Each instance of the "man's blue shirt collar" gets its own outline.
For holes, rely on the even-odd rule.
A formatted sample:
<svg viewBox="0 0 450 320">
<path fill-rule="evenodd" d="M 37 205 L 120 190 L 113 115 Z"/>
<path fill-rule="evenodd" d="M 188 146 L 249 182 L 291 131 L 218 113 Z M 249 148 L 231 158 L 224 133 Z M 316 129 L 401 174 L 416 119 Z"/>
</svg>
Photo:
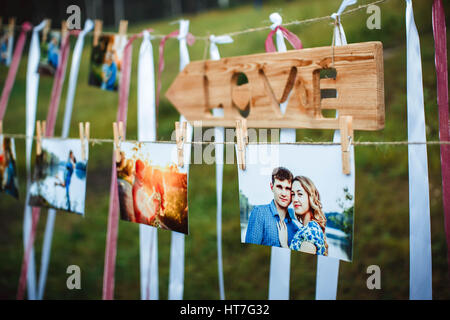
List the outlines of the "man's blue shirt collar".
<svg viewBox="0 0 450 320">
<path fill-rule="evenodd" d="M 272 200 L 270 204 L 270 210 L 273 216 L 279 216 L 274 200 Z M 288 207 L 288 211 L 289 215 L 285 218 L 288 218 L 288 221 L 292 220 L 290 219 L 295 219 L 294 213 L 293 209 L 289 208 Z"/>
</svg>

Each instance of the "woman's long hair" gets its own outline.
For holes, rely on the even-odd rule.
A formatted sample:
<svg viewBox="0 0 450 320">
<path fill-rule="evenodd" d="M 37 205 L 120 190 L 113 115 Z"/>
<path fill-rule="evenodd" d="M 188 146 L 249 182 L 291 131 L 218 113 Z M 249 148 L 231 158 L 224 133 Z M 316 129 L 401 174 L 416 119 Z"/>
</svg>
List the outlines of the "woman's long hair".
<svg viewBox="0 0 450 320">
<path fill-rule="evenodd" d="M 317 189 L 312 180 L 307 177 L 303 176 L 296 176 L 291 183 L 298 181 L 302 186 L 304 190 L 308 193 L 309 204 L 311 213 L 311 220 L 317 222 L 321 228 L 323 232 L 325 247 L 325 251 L 324 255 L 328 255 L 328 246 L 325 233 L 326 221 L 327 220 L 325 214 L 323 213 L 322 206 L 319 193 Z"/>
</svg>

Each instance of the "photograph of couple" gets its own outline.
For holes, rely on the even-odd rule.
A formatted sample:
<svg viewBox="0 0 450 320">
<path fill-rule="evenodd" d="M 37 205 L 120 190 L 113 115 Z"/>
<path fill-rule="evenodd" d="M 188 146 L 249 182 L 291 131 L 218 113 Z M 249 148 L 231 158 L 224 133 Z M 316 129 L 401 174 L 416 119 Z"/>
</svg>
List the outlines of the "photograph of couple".
<svg viewBox="0 0 450 320">
<path fill-rule="evenodd" d="M 55 75 L 58 66 L 60 53 L 61 39 L 61 33 L 57 31 L 51 31 L 46 37 L 42 39 L 41 44 L 41 49 L 40 60 L 38 68 L 38 72 L 42 75 L 51 76 Z"/>
<path fill-rule="evenodd" d="M 89 80 L 90 85 L 99 87 L 103 90 L 112 91 L 117 91 L 120 77 L 121 65 L 123 51 L 127 41 L 126 36 L 112 35 L 103 35 L 99 37 L 98 44 L 92 48 L 90 63 Z"/>
<path fill-rule="evenodd" d="M 241 243 L 247 243 L 286 248 L 317 255 L 329 256 L 348 261 L 352 259 L 353 218 L 354 198 L 354 177 L 343 175 L 341 166 L 340 149 L 321 146 L 301 145 L 280 145 L 275 149 L 278 154 L 276 158 L 280 159 L 277 164 L 248 164 L 246 171 L 239 170 L 241 237 Z M 248 152 L 258 153 L 258 145 L 248 145 Z"/>
<path fill-rule="evenodd" d="M 17 198 L 19 197 L 18 184 L 17 171 L 16 160 L 15 143 L 13 138 L 5 137 L 0 134 L 0 192 L 3 192 Z"/>
<path fill-rule="evenodd" d="M 29 204 L 33 206 L 39 206 L 57 209 L 84 215 L 86 190 L 86 179 L 88 156 L 88 146 L 85 146 L 85 159 L 82 159 L 81 142 L 79 139 L 54 139 L 46 138 L 42 140 L 42 153 L 36 156 L 35 169 L 32 183 L 30 189 L 30 197 Z"/>
<path fill-rule="evenodd" d="M 11 62 L 13 47 L 13 36 L 9 34 L 8 30 L 6 30 L 4 26 L 2 29 L 0 25 L 0 65 L 2 65 L 9 66 Z"/>
</svg>

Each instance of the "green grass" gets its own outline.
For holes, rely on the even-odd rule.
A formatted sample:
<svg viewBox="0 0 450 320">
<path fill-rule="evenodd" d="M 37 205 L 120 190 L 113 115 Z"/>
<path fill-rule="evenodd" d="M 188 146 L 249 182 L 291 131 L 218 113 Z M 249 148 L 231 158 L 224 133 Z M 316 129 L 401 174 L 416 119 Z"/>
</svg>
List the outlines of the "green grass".
<svg viewBox="0 0 450 320">
<path fill-rule="evenodd" d="M 409 223 L 407 146 L 356 147 L 356 190 L 353 263 L 340 263 L 338 299 L 409 299 Z M 101 299 L 107 223 L 112 149 L 111 143 L 90 147 L 90 156 L 85 217 L 58 212 L 56 221 L 45 299 Z M 382 30 L 366 29 L 367 14 L 363 11 L 341 17 L 349 42 L 378 40 L 383 42 L 385 53 L 385 81 L 386 125 L 384 130 L 377 132 L 355 132 L 355 139 L 364 141 L 403 140 L 407 138 L 406 115 L 406 49 L 405 45 L 404 0 L 391 0 L 381 6 Z M 219 299 L 217 270 L 216 227 L 215 166 L 206 164 L 190 166 L 189 203 L 189 218 L 190 234 L 186 238 L 185 299 Z M 266 299 L 268 295 L 270 248 L 240 244 L 237 169 L 235 165 L 225 165 L 223 205 L 223 248 L 225 291 L 227 299 Z M 279 11 L 285 22 L 332 14 L 329 8 L 337 9 L 341 1 L 322 0 L 272 3 L 257 11 L 249 5 L 222 11 L 216 10 L 185 18 L 190 19 L 190 30 L 194 35 L 220 34 L 249 28 L 269 25 L 269 13 Z M 22 229 L 25 188 L 24 140 L 16 140 L 18 159 L 21 199 L 17 201 L 4 195 L 0 195 L 0 299 L 15 299 L 23 251 Z M 116 118 L 118 94 L 87 86 L 91 45 L 89 37 L 82 57 L 71 127 L 71 137 L 78 136 L 78 121 L 91 121 L 91 138 L 112 138 L 111 124 Z M 439 146 L 428 146 L 430 192 L 433 277 L 433 298 L 449 299 L 450 295 L 442 203 Z M 416 23 L 420 31 L 427 134 L 429 140 L 438 140 L 438 121 L 434 59 L 434 44 L 431 27 L 431 1 L 415 1 L 414 6 Z M 139 228 L 137 224 L 120 221 L 116 270 L 115 299 L 138 299 L 140 295 L 139 282 Z M 313 299 L 315 294 L 316 257 L 294 252 L 291 259 L 291 299 Z M 25 133 L 25 98 L 27 49 L 25 49 L 4 121 L 4 131 L 10 133 Z M 288 27 L 301 38 L 305 48 L 331 45 L 332 26 L 331 21 Z M 256 32 L 235 37 L 234 43 L 220 46 L 222 57 L 228 57 L 263 52 L 266 32 Z M 159 252 L 159 291 L 161 299 L 167 299 L 170 249 L 170 232 L 162 230 L 158 232 Z M 127 133 L 129 139 L 137 139 L 137 69 L 139 41 L 134 44 Z M 158 140 L 169 140 L 179 114 L 163 96 L 159 109 Z M 178 72 L 178 42 L 170 39 L 166 45 L 165 56 L 166 68 L 162 76 L 162 96 Z M 45 120 L 53 80 L 41 76 L 37 118 Z M 66 267 L 71 264 L 80 265 L 82 273 L 82 290 L 66 289 Z M 177 27 L 167 23 L 175 19 L 168 19 L 130 26 L 130 33 L 151 27 L 159 34 L 167 34 Z M 366 286 L 366 268 L 373 264 L 379 265 L 382 273 L 381 290 L 368 290 Z M 332 131 L 297 130 L 297 139 L 331 140 Z M 36 256 L 40 255 L 47 213 L 43 209 L 37 233 Z M 191 60 L 203 60 L 205 42 L 197 41 L 190 49 Z M 65 82 L 55 133 L 60 135 L 68 81 Z M 6 68 L 0 68 L 0 84 L 2 88 L 7 72 Z M 152 42 L 157 63 L 158 41 Z"/>
</svg>

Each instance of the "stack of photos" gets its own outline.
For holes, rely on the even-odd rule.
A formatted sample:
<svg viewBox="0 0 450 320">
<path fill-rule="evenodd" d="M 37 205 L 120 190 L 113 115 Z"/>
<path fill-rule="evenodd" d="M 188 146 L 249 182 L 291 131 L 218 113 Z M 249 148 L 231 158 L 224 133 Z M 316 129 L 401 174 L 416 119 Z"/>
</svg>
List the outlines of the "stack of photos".
<svg viewBox="0 0 450 320">
<path fill-rule="evenodd" d="M 117 91 L 119 83 L 121 68 L 121 64 L 123 52 L 127 40 L 125 36 L 113 35 L 103 35 L 99 37 L 98 44 L 92 48 L 90 64 L 89 79 L 89 84 L 93 86 L 99 87 L 104 90 L 113 91 Z"/>
<path fill-rule="evenodd" d="M 117 178 L 119 193 L 121 219 L 188 234 L 187 165 L 181 168 L 172 160 L 176 158 L 176 144 L 163 143 L 125 142 L 120 145 L 121 158 L 117 165 Z"/>
<path fill-rule="evenodd" d="M 354 202 L 354 164 L 353 149 L 351 149 L 351 175 L 345 175 L 342 171 L 341 146 L 299 145 L 267 145 L 249 144 L 246 150 L 246 170 L 239 170 L 239 190 L 241 237 L 241 242 L 287 248 L 293 250 L 332 257 L 347 261 L 352 261 Z"/>
<path fill-rule="evenodd" d="M 46 36 L 42 38 L 41 45 L 40 59 L 38 69 L 38 71 L 41 75 L 52 76 L 55 74 L 59 63 L 60 52 L 61 40 L 61 33 L 58 31 L 50 31 Z"/>
<path fill-rule="evenodd" d="M 8 194 L 18 199 L 19 194 L 18 190 L 17 173 L 16 161 L 15 144 L 13 139 L 0 135 L 0 191 Z"/>
<path fill-rule="evenodd" d="M 4 65 L 9 66 L 11 62 L 12 57 L 13 43 L 13 36 L 9 34 L 8 30 L 4 27 L 0 29 L 0 65 Z"/>
<path fill-rule="evenodd" d="M 42 152 L 36 158 L 33 180 L 30 190 L 30 199 L 29 204 L 32 206 L 39 206 L 57 209 L 84 215 L 85 206 L 86 184 L 86 180 L 88 157 L 88 145 L 85 143 L 85 159 L 82 159 L 82 145 L 80 139 L 58 139 L 44 138 L 41 140 Z"/>
</svg>

